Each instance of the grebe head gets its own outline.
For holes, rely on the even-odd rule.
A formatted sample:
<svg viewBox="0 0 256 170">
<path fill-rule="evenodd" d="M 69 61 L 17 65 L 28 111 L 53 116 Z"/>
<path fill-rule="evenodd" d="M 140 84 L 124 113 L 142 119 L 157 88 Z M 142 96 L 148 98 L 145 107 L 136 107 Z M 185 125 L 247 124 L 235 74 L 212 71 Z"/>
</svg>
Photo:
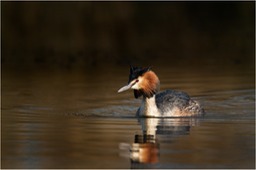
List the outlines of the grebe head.
<svg viewBox="0 0 256 170">
<path fill-rule="evenodd" d="M 158 92 L 160 84 L 159 80 L 155 73 L 149 69 L 151 68 L 149 67 L 144 68 L 140 67 L 136 67 L 130 66 L 130 73 L 128 83 L 127 85 L 123 87 L 118 90 L 118 93 L 125 91 L 129 89 L 134 89 L 134 94 L 135 98 L 142 96 L 150 98 L 151 97 Z"/>
</svg>

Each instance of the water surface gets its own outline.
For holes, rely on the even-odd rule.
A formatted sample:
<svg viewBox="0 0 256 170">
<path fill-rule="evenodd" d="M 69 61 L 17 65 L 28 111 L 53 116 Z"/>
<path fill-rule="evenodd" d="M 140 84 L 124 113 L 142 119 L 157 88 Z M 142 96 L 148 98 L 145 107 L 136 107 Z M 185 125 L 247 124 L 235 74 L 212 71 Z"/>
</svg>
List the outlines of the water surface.
<svg viewBox="0 0 256 170">
<path fill-rule="evenodd" d="M 117 90 L 127 83 L 129 70 L 125 67 L 100 68 L 79 70 L 50 70 L 18 71 L 2 70 L 2 105 L 1 109 L 2 131 L 2 168 L 108 168 L 255 168 L 255 105 L 254 70 L 225 68 L 220 70 L 214 67 L 207 67 L 200 69 L 186 69 L 163 67 L 154 69 L 161 80 L 161 89 L 173 89 L 185 91 L 202 104 L 207 112 L 206 117 L 197 119 L 187 118 L 180 119 L 176 118 L 161 119 L 153 118 L 136 118 L 135 113 L 141 101 L 134 99 L 132 91 L 117 95 Z"/>
</svg>

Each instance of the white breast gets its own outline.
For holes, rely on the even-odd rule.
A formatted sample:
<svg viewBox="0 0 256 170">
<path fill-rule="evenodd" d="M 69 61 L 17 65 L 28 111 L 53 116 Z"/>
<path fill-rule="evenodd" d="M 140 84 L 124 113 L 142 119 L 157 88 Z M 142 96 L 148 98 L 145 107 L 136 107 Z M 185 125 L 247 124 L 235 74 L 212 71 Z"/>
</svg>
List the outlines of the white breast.
<svg viewBox="0 0 256 170">
<path fill-rule="evenodd" d="M 156 105 L 155 98 L 155 94 L 153 97 L 149 98 L 145 98 L 143 99 L 142 104 L 138 111 L 139 116 L 154 117 L 161 117 L 161 114 L 158 109 Z"/>
</svg>

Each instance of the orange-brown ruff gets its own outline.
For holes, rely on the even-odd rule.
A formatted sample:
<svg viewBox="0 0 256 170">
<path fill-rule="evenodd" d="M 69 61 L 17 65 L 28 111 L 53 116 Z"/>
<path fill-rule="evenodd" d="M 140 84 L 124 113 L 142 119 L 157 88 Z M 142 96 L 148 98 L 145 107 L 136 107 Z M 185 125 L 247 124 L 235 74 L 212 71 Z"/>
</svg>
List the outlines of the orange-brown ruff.
<svg viewBox="0 0 256 170">
<path fill-rule="evenodd" d="M 141 89 L 146 95 L 146 96 L 150 96 L 150 94 L 157 93 L 155 92 L 159 91 L 160 82 L 158 78 L 154 72 L 152 71 L 147 71 L 149 72 L 144 73 L 142 77 L 141 84 L 140 83 Z"/>
<path fill-rule="evenodd" d="M 134 67 L 130 66 L 130 72 L 128 84 L 117 91 L 122 92 L 129 89 L 134 89 L 134 94 L 135 98 L 143 96 L 142 104 L 141 105 L 137 112 L 137 116 L 156 117 L 188 117 L 203 116 L 205 112 L 198 102 L 193 100 L 189 97 L 187 93 L 180 91 L 171 90 L 167 90 L 160 92 L 158 92 L 160 88 L 160 82 L 156 74 L 148 68 Z"/>
</svg>

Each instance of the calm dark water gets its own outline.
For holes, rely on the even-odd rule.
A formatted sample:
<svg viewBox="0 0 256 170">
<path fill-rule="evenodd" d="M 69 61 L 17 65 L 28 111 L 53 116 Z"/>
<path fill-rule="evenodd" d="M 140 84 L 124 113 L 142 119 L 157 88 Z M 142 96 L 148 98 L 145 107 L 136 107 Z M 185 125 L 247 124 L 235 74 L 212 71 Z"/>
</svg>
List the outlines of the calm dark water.
<svg viewBox="0 0 256 170">
<path fill-rule="evenodd" d="M 118 168 L 255 168 L 255 103 L 254 70 L 239 68 L 225 68 L 207 67 L 199 69 L 187 69 L 162 67 L 153 69 L 159 76 L 161 83 L 161 89 L 175 89 L 188 92 L 191 96 L 201 102 L 207 113 L 204 118 L 193 119 L 187 118 L 177 119 L 136 118 L 135 113 L 141 101 L 134 99 L 132 91 L 118 95 L 116 91 L 128 81 L 128 67 L 109 68 L 76 70 L 55 70 L 41 71 L 37 70 L 26 72 L 3 70 L 2 77 L 1 138 L 2 168 Z"/>
</svg>

